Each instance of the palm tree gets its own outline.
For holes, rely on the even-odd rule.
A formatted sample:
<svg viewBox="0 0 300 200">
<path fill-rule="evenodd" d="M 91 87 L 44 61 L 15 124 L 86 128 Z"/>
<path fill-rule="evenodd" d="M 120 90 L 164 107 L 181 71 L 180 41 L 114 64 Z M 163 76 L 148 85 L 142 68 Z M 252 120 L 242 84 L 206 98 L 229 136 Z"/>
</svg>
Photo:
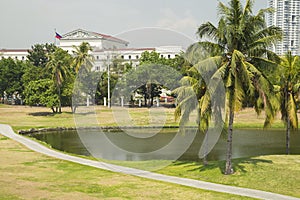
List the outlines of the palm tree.
<svg viewBox="0 0 300 200">
<path fill-rule="evenodd" d="M 209 125 L 209 121 L 211 116 L 210 101 L 210 97 L 206 89 L 205 81 L 201 79 L 201 76 L 196 69 L 191 68 L 191 69 L 187 71 L 188 75 L 183 77 L 180 81 L 181 86 L 177 88 L 172 92 L 177 95 L 177 105 L 175 111 L 175 120 L 181 119 L 180 120 L 179 124 L 182 129 L 188 122 L 191 113 L 196 110 L 197 114 L 198 133 L 202 132 L 206 134 Z M 203 160 L 204 165 L 207 165 L 207 152 L 205 148 Z M 204 143 L 205 147 L 207 140 L 205 140 Z"/>
<path fill-rule="evenodd" d="M 73 52 L 74 56 L 73 63 L 74 68 L 76 73 L 78 73 L 80 69 L 85 71 L 82 71 L 81 76 L 85 80 L 82 86 L 86 86 L 89 85 L 87 80 L 91 79 L 90 78 L 89 76 L 92 75 L 91 70 L 93 66 L 94 62 L 94 58 L 90 53 L 91 50 L 92 52 L 92 48 L 88 42 L 83 42 L 78 46 L 74 46 L 72 47 L 76 50 L 74 51 Z M 89 95 L 85 87 L 85 91 L 87 100 L 87 107 L 89 104 Z M 76 110 L 77 104 L 75 103 L 76 101 L 73 102 L 72 111 L 75 112 Z"/>
<path fill-rule="evenodd" d="M 66 79 L 70 72 L 71 57 L 70 56 L 67 52 L 67 51 L 62 50 L 61 48 L 57 48 L 51 55 L 50 53 L 49 61 L 46 65 L 47 70 L 50 71 L 51 75 L 52 75 L 52 79 L 54 83 L 58 93 L 59 99 L 59 103 L 58 108 L 59 106 L 59 111 L 57 112 L 61 113 L 61 90 L 63 83 L 64 80 Z"/>
<path fill-rule="evenodd" d="M 88 42 L 83 42 L 79 45 L 81 46 L 74 46 L 72 47 L 76 50 L 74 52 L 73 50 L 74 58 L 73 62 L 76 73 L 83 67 L 85 70 L 90 71 L 93 66 L 94 61 L 94 57 L 90 54 L 90 51 L 92 51 L 92 48 Z"/>
<path fill-rule="evenodd" d="M 300 85 L 300 80 L 299 82 L 300 74 L 300 65 L 298 56 L 293 56 L 290 51 L 282 58 L 279 71 L 280 75 L 280 95 L 281 103 L 280 107 L 282 118 L 281 118 L 284 122 L 286 126 L 286 154 L 289 154 L 290 150 L 290 129 L 298 129 L 298 119 L 297 112 L 296 99 L 299 93 Z"/>
<path fill-rule="evenodd" d="M 217 27 L 209 22 L 202 24 L 198 29 L 198 35 L 200 39 L 207 39 L 207 41 L 202 41 L 197 44 L 210 52 L 210 57 L 206 60 L 200 62 L 193 67 L 201 71 L 206 67 L 205 63 L 209 60 L 217 65 L 217 69 L 212 77 L 222 77 L 226 93 L 226 114 L 228 126 L 228 132 L 226 158 L 225 174 L 233 174 L 232 159 L 232 143 L 234 116 L 235 112 L 241 109 L 245 97 L 255 96 L 257 100 L 255 106 L 257 112 L 264 108 L 266 112 L 266 116 L 265 127 L 270 124 L 275 115 L 276 111 L 272 104 L 275 98 L 272 92 L 272 86 L 266 77 L 263 73 L 265 67 L 270 66 L 276 66 L 276 54 L 267 49 L 281 39 L 281 30 L 275 26 L 266 27 L 264 15 L 271 9 L 260 9 L 256 15 L 252 15 L 253 0 L 247 0 L 244 8 L 239 0 L 231 0 L 227 6 L 220 2 L 218 6 L 220 17 Z"/>
</svg>

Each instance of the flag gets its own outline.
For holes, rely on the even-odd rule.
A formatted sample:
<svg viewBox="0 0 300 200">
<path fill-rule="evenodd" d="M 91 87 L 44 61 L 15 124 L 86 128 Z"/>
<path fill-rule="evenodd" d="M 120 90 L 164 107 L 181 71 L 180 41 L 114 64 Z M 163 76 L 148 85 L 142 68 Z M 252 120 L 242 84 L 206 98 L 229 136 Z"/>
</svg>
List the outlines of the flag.
<svg viewBox="0 0 300 200">
<path fill-rule="evenodd" d="M 56 32 L 54 33 L 56 33 L 55 38 L 60 39 L 62 38 L 62 36 Z"/>
</svg>

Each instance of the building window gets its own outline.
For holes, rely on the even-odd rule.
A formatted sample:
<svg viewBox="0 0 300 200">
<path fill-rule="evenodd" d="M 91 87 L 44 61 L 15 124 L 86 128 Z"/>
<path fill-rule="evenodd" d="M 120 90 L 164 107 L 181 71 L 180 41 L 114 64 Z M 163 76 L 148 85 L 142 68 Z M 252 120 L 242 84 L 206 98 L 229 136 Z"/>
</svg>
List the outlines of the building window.
<svg viewBox="0 0 300 200">
<path fill-rule="evenodd" d="M 128 59 L 131 59 L 131 55 L 130 56 L 129 54 Z"/>
<path fill-rule="evenodd" d="M 18 60 L 18 58 L 19 57 L 15 56 L 15 59 Z"/>
<path fill-rule="evenodd" d="M 168 55 L 168 59 L 172 58 L 171 57 L 171 55 Z"/>
<path fill-rule="evenodd" d="M 122 54 L 121 59 L 124 59 L 124 55 L 123 56 Z"/>
<path fill-rule="evenodd" d="M 100 67 L 98 66 L 96 66 L 96 71 L 100 71 Z"/>
<path fill-rule="evenodd" d="M 291 46 L 294 46 L 294 40 L 291 40 Z"/>
<path fill-rule="evenodd" d="M 22 56 L 22 60 L 25 60 L 25 58 L 26 57 Z"/>
<path fill-rule="evenodd" d="M 140 56 L 136 55 L 136 59 L 139 59 L 139 57 Z"/>
<path fill-rule="evenodd" d="M 96 59 L 99 60 L 99 56 L 96 56 Z"/>
<path fill-rule="evenodd" d="M 161 55 L 161 58 L 163 58 L 163 55 Z"/>
</svg>

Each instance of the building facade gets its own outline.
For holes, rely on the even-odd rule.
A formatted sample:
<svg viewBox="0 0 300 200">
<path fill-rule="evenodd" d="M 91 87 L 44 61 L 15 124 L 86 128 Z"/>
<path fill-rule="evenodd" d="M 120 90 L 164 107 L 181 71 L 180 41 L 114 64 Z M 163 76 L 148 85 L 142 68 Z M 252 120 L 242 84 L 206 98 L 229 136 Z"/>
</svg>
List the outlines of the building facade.
<svg viewBox="0 0 300 200">
<path fill-rule="evenodd" d="M 141 55 L 144 51 L 155 51 L 165 58 L 169 59 L 173 58 L 185 50 L 179 46 L 165 46 L 146 48 L 129 48 L 129 42 L 112 36 L 94 32 L 88 31 L 81 29 L 76 30 L 72 31 L 65 34 L 58 40 L 56 45 L 64 50 L 68 51 L 68 53 L 72 55 L 74 50 L 74 46 L 79 46 L 83 42 L 88 42 L 91 46 L 93 50 L 90 52 L 94 59 L 95 60 L 93 70 L 98 71 L 107 71 L 107 63 L 112 61 L 112 59 L 118 58 L 121 62 L 126 63 L 131 63 L 135 66 L 138 66 Z M 29 49 L 2 49 L 0 52 L 0 58 L 12 58 L 16 60 L 26 60 L 28 53 Z"/>
<path fill-rule="evenodd" d="M 276 53 L 280 55 L 284 55 L 287 51 L 291 51 L 293 55 L 300 55 L 300 33 L 299 35 L 300 27 L 300 0 L 268 0 L 269 7 L 273 8 L 275 12 L 269 14 L 268 19 L 268 26 L 273 25 L 281 28 L 283 32 L 283 40 L 276 45 L 273 49 Z"/>
</svg>

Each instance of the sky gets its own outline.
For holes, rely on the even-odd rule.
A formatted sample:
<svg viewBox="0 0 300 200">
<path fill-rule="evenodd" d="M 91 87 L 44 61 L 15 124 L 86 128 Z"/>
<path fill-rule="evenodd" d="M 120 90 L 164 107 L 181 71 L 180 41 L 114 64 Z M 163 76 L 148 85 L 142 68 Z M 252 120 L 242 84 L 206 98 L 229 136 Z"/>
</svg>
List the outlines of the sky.
<svg viewBox="0 0 300 200">
<path fill-rule="evenodd" d="M 205 22 L 210 21 L 214 23 L 218 22 L 217 9 L 218 2 L 220 1 L 226 4 L 230 0 L 126 0 L 128 1 L 121 0 L 0 0 L 0 17 L 1 21 L 0 42 L 0 49 L 7 48 L 28 48 L 37 43 L 50 43 L 54 42 L 55 30 L 61 35 L 79 28 L 86 30 L 115 36 L 128 41 L 130 47 L 152 47 L 160 45 L 185 45 L 193 41 L 197 40 L 196 33 L 198 26 Z M 256 10 L 267 7 L 267 0 L 256 0 L 254 8 Z"/>
</svg>

